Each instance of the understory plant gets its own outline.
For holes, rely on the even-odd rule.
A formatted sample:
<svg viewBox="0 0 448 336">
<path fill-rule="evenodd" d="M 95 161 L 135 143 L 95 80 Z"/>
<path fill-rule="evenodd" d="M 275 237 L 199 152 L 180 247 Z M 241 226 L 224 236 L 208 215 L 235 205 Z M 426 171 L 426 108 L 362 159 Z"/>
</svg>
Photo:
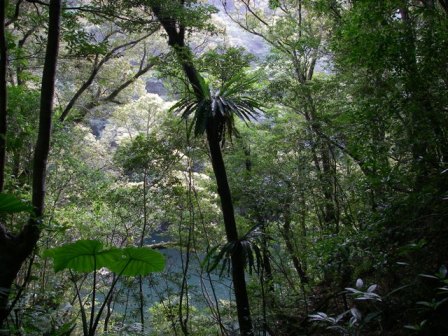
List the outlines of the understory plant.
<svg viewBox="0 0 448 336">
<path fill-rule="evenodd" d="M 104 249 L 102 243 L 97 240 L 80 240 L 76 242 L 63 245 L 63 246 L 47 250 L 44 255 L 53 259 L 55 273 L 67 269 L 70 273 L 75 289 L 80 308 L 84 336 L 94 336 L 98 327 L 103 312 L 119 280 L 124 276 L 132 277 L 139 276 L 145 276 L 153 272 L 162 272 L 165 266 L 165 259 L 162 254 L 149 248 L 143 247 L 136 247 L 114 248 Z M 99 306 L 96 306 L 98 280 L 97 279 L 98 272 L 105 267 L 113 273 L 112 279 L 107 293 Z M 89 297 L 83 297 L 81 287 L 78 283 L 73 272 L 82 273 L 92 273 L 93 277 L 91 296 L 91 309 L 89 318 L 86 310 L 86 304 Z M 83 278 L 86 279 L 87 275 Z"/>
<path fill-rule="evenodd" d="M 346 294 L 349 294 L 352 298 L 354 303 L 351 308 L 336 316 L 331 316 L 323 312 L 319 312 L 309 315 L 310 321 L 319 323 L 324 326 L 328 330 L 333 330 L 342 335 L 358 336 L 366 326 L 379 320 L 382 313 L 381 307 L 376 304 L 383 302 L 380 295 L 376 293 L 378 287 L 375 283 L 366 288 L 362 279 L 358 279 L 356 282 L 355 288 L 346 288 Z M 357 303 L 360 303 L 365 302 L 369 304 L 361 309 Z"/>
<path fill-rule="evenodd" d="M 432 297 L 422 300 L 416 302 L 418 317 L 417 321 L 413 324 L 410 324 L 403 326 L 407 329 L 413 331 L 417 334 L 426 333 L 440 333 L 444 332 L 444 323 L 442 318 L 446 314 L 448 303 L 448 271 L 446 266 L 443 264 L 435 274 L 419 274 L 419 277 L 424 281 L 425 285 L 429 285 L 433 293 Z"/>
</svg>

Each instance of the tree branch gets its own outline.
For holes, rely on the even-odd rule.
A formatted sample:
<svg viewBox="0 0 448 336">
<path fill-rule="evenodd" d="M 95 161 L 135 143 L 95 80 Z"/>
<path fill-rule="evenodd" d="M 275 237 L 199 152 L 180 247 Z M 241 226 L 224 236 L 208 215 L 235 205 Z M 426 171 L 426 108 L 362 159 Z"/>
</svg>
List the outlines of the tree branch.
<svg viewBox="0 0 448 336">
<path fill-rule="evenodd" d="M 18 0 L 18 2 L 16 4 L 14 14 L 12 18 L 7 22 L 5 24 L 6 27 L 10 25 L 15 22 L 18 18 L 20 13 L 20 6 L 23 1 L 24 0 Z"/>
<path fill-rule="evenodd" d="M 155 33 L 159 29 L 157 28 L 137 39 L 129 42 L 127 42 L 115 47 L 107 53 L 104 56 L 98 64 L 94 66 L 88 78 L 81 86 L 72 98 L 67 105 L 59 118 L 59 122 L 64 122 L 69 113 L 80 97 L 91 85 L 96 77 L 99 71 L 105 63 L 115 56 L 116 52 L 124 49 L 128 50 L 132 48 L 140 42 Z M 116 93 L 118 94 L 121 90 Z M 127 49 L 125 48 L 130 47 Z"/>
<path fill-rule="evenodd" d="M 107 101 L 112 102 L 116 98 L 118 94 L 134 82 L 140 77 L 149 71 L 156 64 L 154 63 L 148 63 L 145 67 L 140 69 L 134 76 L 123 83 L 118 87 L 111 92 L 108 96 L 100 100 L 104 101 Z"/>
</svg>

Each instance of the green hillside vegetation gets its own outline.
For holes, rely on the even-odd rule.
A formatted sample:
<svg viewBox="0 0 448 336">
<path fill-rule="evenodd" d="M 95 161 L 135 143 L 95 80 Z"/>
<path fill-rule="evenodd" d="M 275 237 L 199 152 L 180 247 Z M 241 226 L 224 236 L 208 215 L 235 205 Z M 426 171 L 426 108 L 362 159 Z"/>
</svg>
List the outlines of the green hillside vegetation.
<svg viewBox="0 0 448 336">
<path fill-rule="evenodd" d="M 289 0 L 212 2 L 165 0 L 5 0 L 0 3 L 0 335 L 204 335 L 282 336 L 311 335 L 448 335 L 448 131 L 448 0 Z"/>
</svg>

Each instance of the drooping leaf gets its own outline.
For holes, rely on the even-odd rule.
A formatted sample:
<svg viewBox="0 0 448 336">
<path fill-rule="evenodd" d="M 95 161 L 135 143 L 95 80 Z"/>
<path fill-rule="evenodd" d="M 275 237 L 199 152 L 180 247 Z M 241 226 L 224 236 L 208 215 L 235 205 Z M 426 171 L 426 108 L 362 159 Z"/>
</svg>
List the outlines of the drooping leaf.
<svg viewBox="0 0 448 336">
<path fill-rule="evenodd" d="M 223 277 L 222 276 L 227 268 L 228 271 L 230 266 L 230 261 L 227 257 L 223 259 L 222 265 L 219 275 L 219 277 Z M 229 273 L 229 271 L 226 272 Z"/>
<path fill-rule="evenodd" d="M 183 98 L 171 107 L 170 111 L 181 114 L 182 119 L 187 119 L 192 115 L 194 115 L 190 122 L 191 124 L 189 129 L 194 129 L 194 136 L 201 136 L 205 132 L 208 122 L 212 121 L 218 124 L 217 128 L 222 130 L 219 134 L 221 144 L 223 145 L 225 140 L 225 133 L 231 138 L 238 135 L 235 126 L 234 114 L 246 123 L 255 120 L 258 113 L 256 109 L 260 109 L 260 104 L 254 99 L 247 96 L 247 93 L 258 80 L 257 76 L 248 79 L 241 75 L 236 75 L 223 84 L 220 90 L 213 90 L 209 84 L 200 76 L 200 96 L 196 97 L 189 91 L 188 96 Z"/>
<path fill-rule="evenodd" d="M 226 115 L 226 110 L 222 102 L 224 100 L 219 96 L 214 99 L 214 101 L 218 106 L 220 112 L 223 117 Z"/>
<path fill-rule="evenodd" d="M 206 99 L 210 97 L 210 88 L 209 86 L 202 76 L 198 76 L 199 78 L 200 90 L 203 97 L 201 98 Z"/>
<path fill-rule="evenodd" d="M 209 117 L 209 115 L 207 105 L 208 105 L 206 101 L 200 101 L 198 105 L 196 109 L 197 109 L 195 116 L 195 136 L 199 136 L 203 134 L 205 131 L 207 125 L 207 121 Z"/>
<path fill-rule="evenodd" d="M 223 273 L 228 259 L 230 257 L 231 249 L 233 245 L 230 243 L 226 243 L 221 249 L 218 254 L 214 256 L 213 261 L 213 262 L 209 267 L 207 270 L 208 272 L 212 272 L 218 265 L 222 260 L 223 262 L 222 267 L 220 273 L 220 277 Z"/>
<path fill-rule="evenodd" d="M 210 265 L 211 259 L 213 259 L 215 255 L 216 250 L 221 246 L 219 245 L 215 245 L 217 246 L 212 247 L 206 255 L 204 259 L 201 263 L 201 268 L 209 270 L 210 269 Z"/>
<path fill-rule="evenodd" d="M 260 270 L 262 263 L 262 256 L 260 248 L 256 244 L 252 244 L 252 249 L 255 254 L 256 258 L 256 273 L 260 274 Z"/>
</svg>

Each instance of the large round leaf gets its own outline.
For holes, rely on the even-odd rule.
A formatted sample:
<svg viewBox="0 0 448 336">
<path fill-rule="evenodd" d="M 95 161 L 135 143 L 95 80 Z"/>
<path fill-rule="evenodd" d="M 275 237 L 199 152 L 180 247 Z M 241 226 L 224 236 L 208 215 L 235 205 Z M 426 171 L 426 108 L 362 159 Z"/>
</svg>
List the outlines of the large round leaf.
<svg viewBox="0 0 448 336">
<path fill-rule="evenodd" d="M 56 273 L 67 268 L 80 272 L 91 272 L 99 269 L 103 267 L 110 267 L 121 256 L 121 252 L 117 249 L 103 250 L 103 246 L 102 243 L 96 240 L 80 240 L 74 243 L 63 245 L 63 246 L 48 250 L 45 252 L 45 256 L 53 257 L 54 261 L 54 269 Z"/>
<path fill-rule="evenodd" d="M 114 263 L 110 269 L 115 273 L 127 276 L 147 275 L 152 272 L 158 272 L 163 271 L 165 264 L 165 257 L 160 253 L 149 248 L 143 247 L 139 248 L 135 247 L 128 247 L 121 250 L 121 257 Z"/>
</svg>

